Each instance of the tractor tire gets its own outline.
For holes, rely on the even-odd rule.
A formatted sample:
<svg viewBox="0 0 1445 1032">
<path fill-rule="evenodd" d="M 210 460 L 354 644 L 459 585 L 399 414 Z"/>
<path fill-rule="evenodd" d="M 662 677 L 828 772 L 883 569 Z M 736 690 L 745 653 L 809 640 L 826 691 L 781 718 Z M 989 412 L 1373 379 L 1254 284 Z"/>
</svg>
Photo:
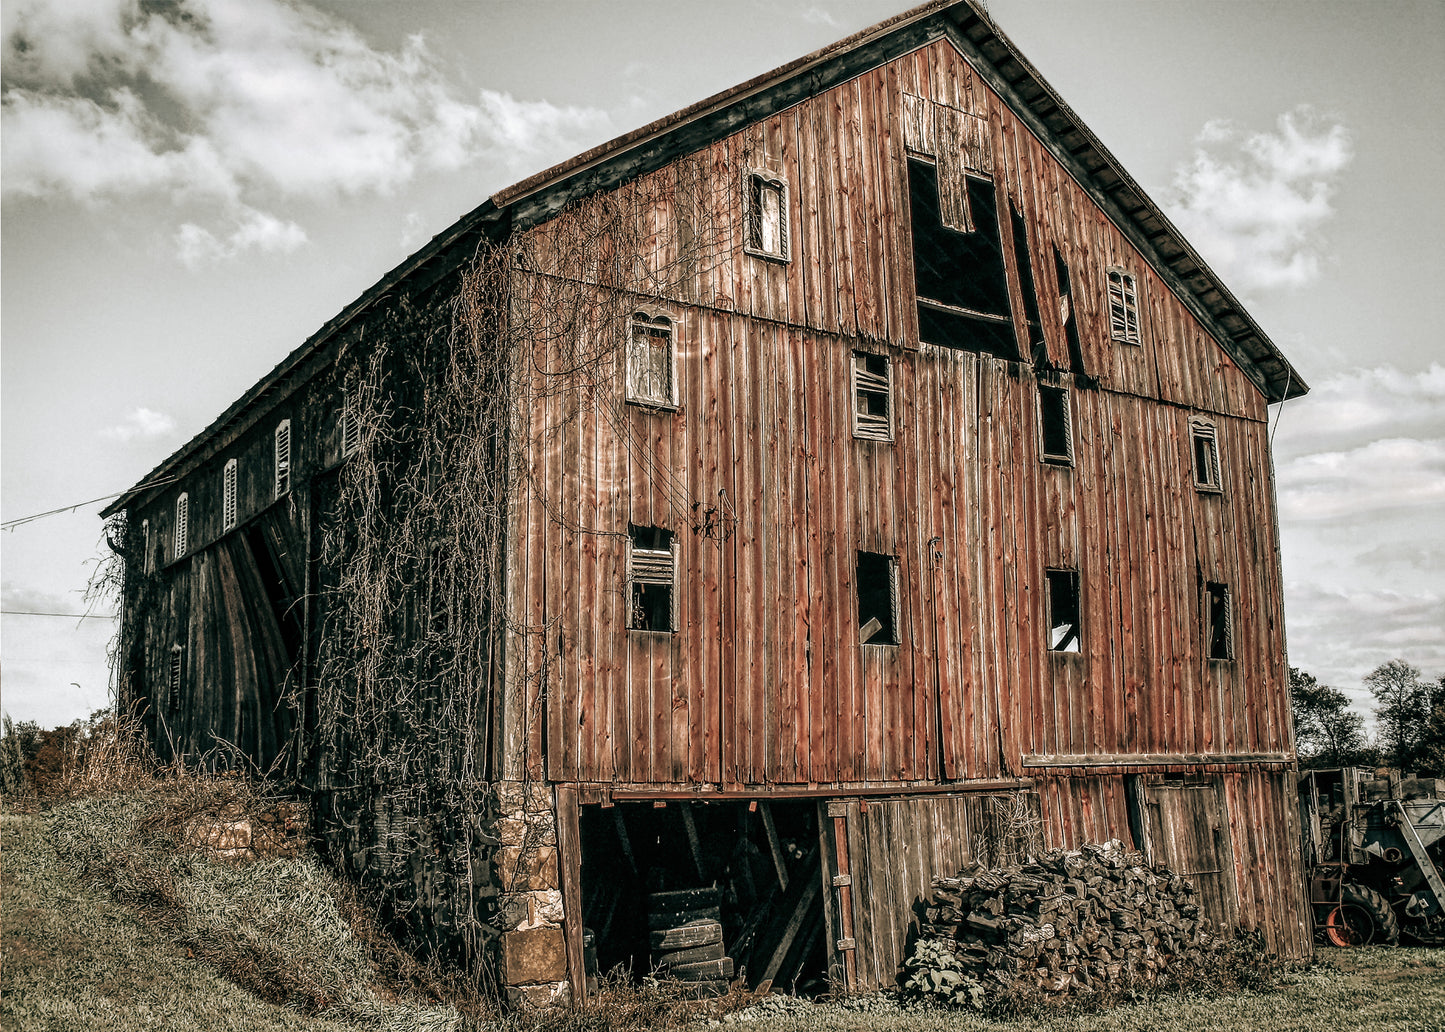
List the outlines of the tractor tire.
<svg viewBox="0 0 1445 1032">
<path fill-rule="evenodd" d="M 722 925 L 716 920 L 703 920 L 692 923 L 664 929 L 655 930 L 650 933 L 650 945 L 654 951 L 670 951 L 698 947 L 722 942 Z"/>
<path fill-rule="evenodd" d="M 1384 897 L 1377 891 L 1355 883 L 1345 883 L 1342 888 L 1340 903 L 1333 908 L 1326 917 L 1323 926 L 1324 939 L 1330 946 L 1349 947 L 1386 944 L 1397 945 L 1400 935 L 1399 921 Z"/>
<path fill-rule="evenodd" d="M 654 968 L 665 970 L 683 965 L 722 960 L 726 955 L 726 948 L 720 940 L 711 944 L 688 948 L 654 953 L 652 959 Z"/>
</svg>

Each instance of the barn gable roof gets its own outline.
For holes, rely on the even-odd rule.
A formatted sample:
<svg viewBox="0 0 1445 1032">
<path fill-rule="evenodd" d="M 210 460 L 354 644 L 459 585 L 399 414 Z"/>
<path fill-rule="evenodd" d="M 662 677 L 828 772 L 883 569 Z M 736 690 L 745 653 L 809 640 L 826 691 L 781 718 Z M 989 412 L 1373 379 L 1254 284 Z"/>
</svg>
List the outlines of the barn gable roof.
<svg viewBox="0 0 1445 1032">
<path fill-rule="evenodd" d="M 976 0 L 934 0 L 578 155 L 494 194 L 388 273 L 309 338 L 199 434 L 103 511 L 109 516 L 208 457 L 208 441 L 245 428 L 267 408 L 266 402 L 286 393 L 306 361 L 381 298 L 403 284 L 425 286 L 472 255 L 481 239 L 496 240 L 545 220 L 572 201 L 634 179 L 762 119 L 943 37 L 950 40 L 1090 195 L 1271 403 L 1306 394 L 1308 386 L 1231 292 L 1111 154 L 994 23 Z"/>
</svg>

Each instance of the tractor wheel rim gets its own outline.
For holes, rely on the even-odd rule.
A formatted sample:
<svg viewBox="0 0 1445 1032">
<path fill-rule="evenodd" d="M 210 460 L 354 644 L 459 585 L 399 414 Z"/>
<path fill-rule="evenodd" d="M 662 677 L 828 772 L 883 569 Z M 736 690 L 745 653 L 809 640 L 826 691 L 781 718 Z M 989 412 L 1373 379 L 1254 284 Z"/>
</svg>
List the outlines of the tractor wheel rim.
<svg viewBox="0 0 1445 1032">
<path fill-rule="evenodd" d="M 1339 947 L 1352 947 L 1366 945 L 1375 937 L 1375 923 L 1370 914 L 1361 907 L 1351 904 L 1341 904 L 1333 909 L 1326 918 L 1324 926 L 1325 936 L 1331 945 Z"/>
</svg>

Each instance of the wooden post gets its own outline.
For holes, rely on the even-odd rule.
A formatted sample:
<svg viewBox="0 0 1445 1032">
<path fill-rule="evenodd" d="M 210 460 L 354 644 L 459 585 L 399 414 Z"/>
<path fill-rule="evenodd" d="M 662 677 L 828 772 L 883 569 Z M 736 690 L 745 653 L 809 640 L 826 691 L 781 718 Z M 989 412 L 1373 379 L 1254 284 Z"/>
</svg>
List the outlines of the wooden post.
<svg viewBox="0 0 1445 1032">
<path fill-rule="evenodd" d="M 558 786 L 556 790 L 556 811 L 559 871 L 564 911 L 563 924 L 568 973 L 574 1005 L 580 1004 L 586 997 L 586 979 L 583 951 L 583 912 L 581 885 L 580 808 L 576 786 Z"/>
</svg>

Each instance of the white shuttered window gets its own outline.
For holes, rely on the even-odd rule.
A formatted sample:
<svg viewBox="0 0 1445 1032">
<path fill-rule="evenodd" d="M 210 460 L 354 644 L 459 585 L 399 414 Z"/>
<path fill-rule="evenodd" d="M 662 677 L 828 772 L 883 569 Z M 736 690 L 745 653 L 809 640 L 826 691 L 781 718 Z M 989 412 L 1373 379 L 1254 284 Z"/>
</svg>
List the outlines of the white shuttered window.
<svg viewBox="0 0 1445 1032">
<path fill-rule="evenodd" d="M 238 463 L 237 459 L 231 459 L 225 465 L 223 475 L 223 531 L 229 531 L 237 525 L 237 497 Z"/>
<path fill-rule="evenodd" d="M 275 478 L 274 497 L 278 499 L 290 491 L 291 483 L 291 428 L 290 419 L 279 422 L 274 435 L 274 470 Z"/>
</svg>

